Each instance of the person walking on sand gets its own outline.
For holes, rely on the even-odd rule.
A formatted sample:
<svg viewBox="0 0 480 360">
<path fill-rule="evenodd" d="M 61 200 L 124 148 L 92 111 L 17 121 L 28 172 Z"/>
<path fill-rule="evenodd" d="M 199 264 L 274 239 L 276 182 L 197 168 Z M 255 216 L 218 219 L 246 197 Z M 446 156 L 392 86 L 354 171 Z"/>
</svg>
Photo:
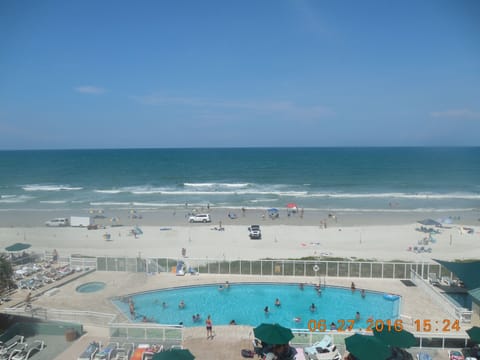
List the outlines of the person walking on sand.
<svg viewBox="0 0 480 360">
<path fill-rule="evenodd" d="M 208 316 L 205 322 L 206 323 L 207 339 L 213 339 L 213 325 L 210 314 Z"/>
</svg>

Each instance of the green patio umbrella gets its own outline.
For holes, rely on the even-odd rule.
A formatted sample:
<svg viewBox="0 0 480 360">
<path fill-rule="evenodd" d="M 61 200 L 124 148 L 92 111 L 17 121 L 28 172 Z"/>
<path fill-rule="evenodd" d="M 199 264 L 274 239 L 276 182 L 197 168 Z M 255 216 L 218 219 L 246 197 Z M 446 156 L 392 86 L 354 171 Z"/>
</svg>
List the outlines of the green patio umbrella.
<svg viewBox="0 0 480 360">
<path fill-rule="evenodd" d="M 162 351 L 158 353 L 154 354 L 152 360 L 191 360 L 195 359 L 194 355 L 190 353 L 191 352 L 187 349 L 172 349 L 170 350 Z"/>
<path fill-rule="evenodd" d="M 391 351 L 389 347 L 377 338 L 373 336 L 369 336 L 357 334 L 352 335 L 352 336 L 345 338 L 346 349 L 359 360 L 385 360 L 391 355 Z"/>
<path fill-rule="evenodd" d="M 16 252 L 24 250 L 30 248 L 31 246 L 30 244 L 22 243 L 16 243 L 12 245 L 5 248 L 6 251 L 11 252 Z"/>
<path fill-rule="evenodd" d="M 388 329 L 388 328 L 384 326 L 383 331 L 379 332 L 374 328 L 374 336 L 380 340 L 385 344 L 393 347 L 404 348 L 409 348 L 417 345 L 417 341 L 412 333 L 405 330 L 400 331 L 396 331 L 392 328 Z"/>
<path fill-rule="evenodd" d="M 278 324 L 269 324 L 263 323 L 254 329 L 254 334 L 256 338 L 262 341 L 267 344 L 273 345 L 274 344 L 287 344 L 294 336 L 290 329 L 283 327 Z"/>
<path fill-rule="evenodd" d="M 466 331 L 471 339 L 474 343 L 480 343 L 480 327 L 476 326 L 475 326 Z"/>
</svg>

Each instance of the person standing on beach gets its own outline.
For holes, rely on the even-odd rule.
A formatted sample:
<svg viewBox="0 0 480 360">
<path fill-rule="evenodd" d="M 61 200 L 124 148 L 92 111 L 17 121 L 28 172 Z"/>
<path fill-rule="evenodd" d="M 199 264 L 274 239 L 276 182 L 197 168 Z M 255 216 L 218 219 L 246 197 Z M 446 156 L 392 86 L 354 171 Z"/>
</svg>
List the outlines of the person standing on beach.
<svg viewBox="0 0 480 360">
<path fill-rule="evenodd" d="M 213 325 L 210 314 L 208 316 L 205 323 L 206 323 L 207 339 L 213 339 Z"/>
</svg>

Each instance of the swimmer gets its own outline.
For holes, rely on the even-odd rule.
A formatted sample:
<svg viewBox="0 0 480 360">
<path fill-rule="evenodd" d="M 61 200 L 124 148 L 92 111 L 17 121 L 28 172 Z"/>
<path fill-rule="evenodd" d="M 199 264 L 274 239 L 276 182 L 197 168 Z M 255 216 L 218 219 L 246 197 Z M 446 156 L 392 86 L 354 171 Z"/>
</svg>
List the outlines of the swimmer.
<svg viewBox="0 0 480 360">
<path fill-rule="evenodd" d="M 275 301 L 275 306 L 278 307 L 282 306 L 281 305 L 281 303 L 279 299 L 277 297 Z"/>
<path fill-rule="evenodd" d="M 357 311 L 355 316 L 355 320 L 358 321 L 359 321 L 361 317 L 359 312 Z"/>
<path fill-rule="evenodd" d="M 364 298 L 366 297 L 366 293 L 364 289 L 362 289 L 361 292 L 361 297 Z"/>
<path fill-rule="evenodd" d="M 224 286 L 227 290 L 230 286 L 229 281 L 226 281 Z"/>
<path fill-rule="evenodd" d="M 224 289 L 223 285 L 219 285 L 218 290 L 221 291 Z"/>
<path fill-rule="evenodd" d="M 353 293 L 356 289 L 355 283 L 353 281 L 351 284 L 351 289 Z"/>
<path fill-rule="evenodd" d="M 330 325 L 330 330 L 337 330 L 337 327 L 335 323 L 333 321 Z"/>
<path fill-rule="evenodd" d="M 296 317 L 292 319 L 294 320 L 293 321 L 296 323 L 300 323 L 301 321 L 301 317 Z"/>
<path fill-rule="evenodd" d="M 164 309 L 167 308 L 167 303 L 166 302 L 162 302 L 162 306 Z"/>
<path fill-rule="evenodd" d="M 310 311 L 313 312 L 317 311 L 316 310 L 316 306 L 313 302 L 310 307 Z"/>
<path fill-rule="evenodd" d="M 269 308 L 267 305 L 264 309 L 264 313 L 267 315 L 269 312 Z"/>
<path fill-rule="evenodd" d="M 299 289 L 302 290 L 304 290 L 304 284 L 302 283 L 299 284 Z"/>
<path fill-rule="evenodd" d="M 181 300 L 178 306 L 180 310 L 181 309 L 184 309 L 186 305 L 185 304 L 183 300 Z"/>
<path fill-rule="evenodd" d="M 237 324 L 235 320 L 231 320 L 229 324 L 232 325 L 237 325 Z"/>
</svg>

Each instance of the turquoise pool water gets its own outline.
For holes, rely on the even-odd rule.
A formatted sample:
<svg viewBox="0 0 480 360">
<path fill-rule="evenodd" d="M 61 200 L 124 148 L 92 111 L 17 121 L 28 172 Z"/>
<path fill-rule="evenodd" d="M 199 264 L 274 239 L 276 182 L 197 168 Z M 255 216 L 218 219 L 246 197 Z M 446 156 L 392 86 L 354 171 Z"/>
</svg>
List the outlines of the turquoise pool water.
<svg viewBox="0 0 480 360">
<path fill-rule="evenodd" d="M 80 293 L 90 293 L 99 291 L 104 289 L 106 285 L 104 282 L 90 282 L 81 285 L 76 288 L 76 291 Z"/>
<path fill-rule="evenodd" d="M 369 317 L 385 320 L 389 319 L 394 320 L 399 317 L 400 310 L 400 298 L 394 301 L 385 299 L 383 293 L 367 291 L 364 299 L 358 290 L 352 293 L 350 289 L 335 287 L 325 287 L 319 296 L 313 286 L 305 286 L 302 291 L 297 284 L 276 284 L 270 283 L 240 284 L 232 283 L 228 289 L 219 290 L 219 285 L 210 285 L 174 288 L 139 294 L 134 294 L 130 296 L 135 306 L 135 321 L 141 322 L 144 316 L 151 321 L 163 324 L 182 324 L 187 327 L 198 326 L 204 326 L 205 318 L 210 314 L 215 325 L 227 325 L 233 319 L 237 324 L 256 326 L 263 322 L 277 323 L 293 328 L 307 328 L 309 319 L 325 319 L 327 324 L 341 320 L 354 319 L 357 311 L 360 313 L 360 320 L 355 322 L 355 328 L 365 328 Z M 128 299 L 113 300 L 114 304 L 130 318 Z M 194 314 L 200 314 L 202 321 L 195 322 L 191 319 Z M 185 304 L 185 309 L 179 309 L 178 304 L 183 300 Z M 313 302 L 317 309 L 312 313 L 309 308 Z M 280 307 L 275 307 L 275 301 L 278 297 L 281 303 Z M 264 309 L 268 305 L 269 313 L 265 314 Z M 301 318 L 301 321 L 295 321 L 294 318 Z M 161 306 L 164 301 L 168 307 Z"/>
</svg>

